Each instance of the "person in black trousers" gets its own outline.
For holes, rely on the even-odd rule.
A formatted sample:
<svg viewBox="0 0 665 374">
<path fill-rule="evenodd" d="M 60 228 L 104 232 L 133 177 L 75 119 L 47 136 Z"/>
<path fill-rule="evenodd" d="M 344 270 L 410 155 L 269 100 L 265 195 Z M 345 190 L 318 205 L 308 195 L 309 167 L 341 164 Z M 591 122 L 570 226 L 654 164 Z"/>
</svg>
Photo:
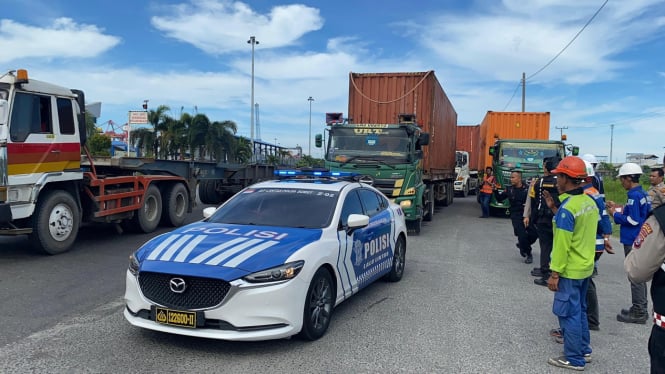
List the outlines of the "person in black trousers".
<svg viewBox="0 0 665 374">
<path fill-rule="evenodd" d="M 525 203 L 527 198 L 528 190 L 522 179 L 522 173 L 518 170 L 513 170 L 510 179 L 511 185 L 503 191 L 498 191 L 495 186 L 493 190 L 495 198 L 500 201 L 508 199 L 510 204 L 509 210 L 515 236 L 517 237 L 519 250 L 522 257 L 525 257 L 525 263 L 529 264 L 533 262 L 531 243 L 532 245 L 537 238 L 537 233 L 532 229 L 525 226 L 523 222 L 523 216 Z"/>
<path fill-rule="evenodd" d="M 551 174 L 551 171 L 555 169 L 560 160 L 558 157 L 548 157 L 543 161 L 544 176 L 532 182 L 529 191 L 526 211 L 524 217 L 524 222 L 525 226 L 535 226 L 540 246 L 540 267 L 535 268 L 531 271 L 531 275 L 539 277 L 533 280 L 536 285 L 547 286 L 547 281 L 550 275 L 549 265 L 553 242 L 553 233 L 552 220 L 554 215 L 551 209 L 547 205 L 543 192 L 547 190 L 557 208 L 560 204 L 558 197 L 558 190 L 556 186 L 556 176 Z"/>
</svg>

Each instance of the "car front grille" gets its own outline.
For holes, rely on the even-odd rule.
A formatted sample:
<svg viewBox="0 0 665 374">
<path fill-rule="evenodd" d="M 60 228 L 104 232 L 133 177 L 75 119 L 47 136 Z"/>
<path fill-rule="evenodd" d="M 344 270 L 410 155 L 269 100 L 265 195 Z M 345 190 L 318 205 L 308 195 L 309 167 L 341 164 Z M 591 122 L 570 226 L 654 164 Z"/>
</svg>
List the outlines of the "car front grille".
<svg viewBox="0 0 665 374">
<path fill-rule="evenodd" d="M 143 294 L 146 298 L 159 305 L 174 309 L 189 310 L 203 309 L 213 307 L 220 304 L 230 289 L 230 284 L 225 281 L 217 279 L 200 277 L 184 276 L 151 272 L 141 272 L 138 277 L 141 290 Z M 172 291 L 170 285 L 171 280 L 175 278 L 180 278 L 185 281 L 186 287 L 183 293 L 177 293 Z"/>
</svg>

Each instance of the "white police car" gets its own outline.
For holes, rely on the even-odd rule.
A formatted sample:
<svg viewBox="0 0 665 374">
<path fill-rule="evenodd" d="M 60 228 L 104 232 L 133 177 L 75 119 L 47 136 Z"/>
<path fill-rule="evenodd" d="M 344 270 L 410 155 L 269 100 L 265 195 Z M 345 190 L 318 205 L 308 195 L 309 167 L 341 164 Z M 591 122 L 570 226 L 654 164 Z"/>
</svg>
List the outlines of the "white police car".
<svg viewBox="0 0 665 374">
<path fill-rule="evenodd" d="M 377 279 L 399 281 L 404 273 L 407 235 L 403 211 L 372 186 L 343 179 L 349 173 L 278 171 L 283 179 L 255 184 L 241 191 L 218 208 L 207 208 L 204 212 L 205 219 L 154 238 L 145 244 L 132 255 L 127 273 L 124 316 L 132 325 L 170 333 L 227 340 L 258 340 L 282 338 L 298 334 L 307 339 L 318 339 L 326 332 L 334 307 Z"/>
</svg>

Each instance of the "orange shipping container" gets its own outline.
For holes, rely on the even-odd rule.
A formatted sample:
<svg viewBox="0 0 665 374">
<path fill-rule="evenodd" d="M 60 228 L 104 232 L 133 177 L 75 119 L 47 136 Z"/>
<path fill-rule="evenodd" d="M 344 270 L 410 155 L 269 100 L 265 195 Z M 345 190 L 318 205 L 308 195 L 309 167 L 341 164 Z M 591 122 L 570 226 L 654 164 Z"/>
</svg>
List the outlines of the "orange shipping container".
<svg viewBox="0 0 665 374">
<path fill-rule="evenodd" d="M 489 147 L 494 144 L 495 138 L 504 139 L 530 139 L 549 140 L 550 118 L 550 112 L 498 112 L 488 111 L 480 126 L 480 155 L 479 164 L 483 169 L 491 165 L 491 158 L 488 153 Z"/>
<path fill-rule="evenodd" d="M 469 153 L 469 170 L 478 170 L 480 151 L 480 125 L 474 125 L 472 126 L 457 126 L 457 132 L 456 141 L 457 143 L 456 150 L 465 151 Z"/>
<path fill-rule="evenodd" d="M 386 124 L 397 123 L 399 114 L 416 114 L 416 121 L 423 131 L 430 134 L 430 142 L 428 146 L 423 147 L 423 168 L 427 176 L 434 179 L 454 177 L 457 115 L 451 103 L 432 70 L 427 72 L 401 73 L 349 73 L 349 100 L 348 117 L 355 123 L 379 123 Z"/>
</svg>

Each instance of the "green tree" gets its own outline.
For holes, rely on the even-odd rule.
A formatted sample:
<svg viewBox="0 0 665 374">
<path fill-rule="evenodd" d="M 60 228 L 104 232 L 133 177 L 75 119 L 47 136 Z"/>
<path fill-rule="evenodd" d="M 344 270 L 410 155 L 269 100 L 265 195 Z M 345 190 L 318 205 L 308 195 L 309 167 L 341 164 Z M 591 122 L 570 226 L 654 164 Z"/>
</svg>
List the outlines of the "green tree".
<svg viewBox="0 0 665 374">
<path fill-rule="evenodd" d="M 110 137 L 102 134 L 94 133 L 88 140 L 88 145 L 91 155 L 96 156 L 109 156 L 112 142 Z"/>
<path fill-rule="evenodd" d="M 163 146 L 161 136 L 164 135 L 160 132 L 167 128 L 166 122 L 173 119 L 166 113 L 170 111 L 170 107 L 165 105 L 160 105 L 154 110 L 148 110 L 148 121 L 152 127 L 153 130 L 151 139 L 144 139 L 144 143 L 147 149 L 146 154 L 147 157 L 152 157 L 153 155 L 159 159 L 160 154 L 163 158 L 168 151 Z"/>
<path fill-rule="evenodd" d="M 154 134 L 154 130 L 149 128 L 141 127 L 142 128 L 132 129 L 130 143 L 134 145 L 137 151 L 137 155 L 140 152 L 141 155 L 147 157 L 152 157 L 153 153 L 154 143 L 155 138 Z"/>
</svg>

